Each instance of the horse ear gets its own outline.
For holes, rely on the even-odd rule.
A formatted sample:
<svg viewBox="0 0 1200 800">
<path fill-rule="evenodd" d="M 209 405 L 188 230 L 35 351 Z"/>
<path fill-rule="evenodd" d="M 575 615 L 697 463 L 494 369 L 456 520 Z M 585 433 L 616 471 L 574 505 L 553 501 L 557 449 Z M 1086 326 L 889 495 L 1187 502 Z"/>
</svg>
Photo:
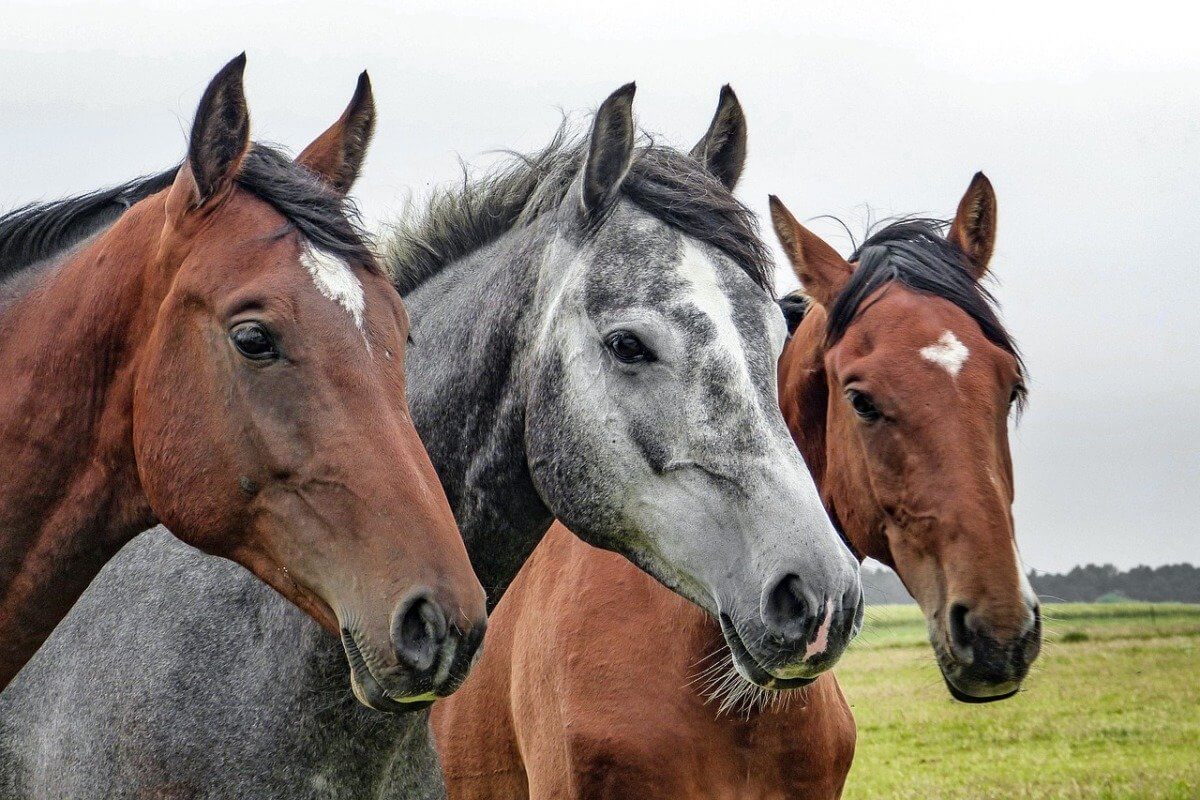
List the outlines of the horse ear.
<svg viewBox="0 0 1200 800">
<path fill-rule="evenodd" d="M 968 259 L 972 274 L 978 281 L 985 274 L 993 252 L 997 225 L 997 199 L 991 183 L 982 172 L 977 172 L 960 202 L 947 238 L 961 249 Z"/>
<path fill-rule="evenodd" d="M 789 294 L 778 300 L 778 304 L 784 316 L 787 325 L 789 336 L 795 333 L 811 306 L 812 300 L 802 292 L 796 291 Z"/>
<path fill-rule="evenodd" d="M 631 105 L 637 85 L 631 82 L 612 93 L 602 104 L 596 114 L 591 133 L 588 154 L 583 173 L 582 202 L 585 212 L 590 215 L 602 213 L 615 199 L 632 163 L 635 134 Z"/>
<path fill-rule="evenodd" d="M 828 307 L 845 285 L 853 271 L 852 265 L 844 259 L 830 246 L 799 223 L 790 212 L 776 196 L 770 195 L 769 202 L 772 222 L 777 235 L 790 262 L 806 293 L 818 304 Z"/>
<path fill-rule="evenodd" d="M 189 169 L 181 170 L 177 183 L 191 180 L 193 193 L 189 205 L 193 207 L 203 204 L 231 185 L 249 148 L 249 117 L 243 89 L 243 74 L 246 61 L 244 52 L 222 68 L 206 88 L 197 110 L 190 137 L 187 164 Z"/>
<path fill-rule="evenodd" d="M 718 107 L 708 130 L 691 151 L 691 156 L 699 161 L 732 192 L 742 173 L 746 157 L 747 125 L 742 107 L 731 87 L 727 83 L 721 90 Z"/>
<path fill-rule="evenodd" d="M 339 193 L 346 194 L 359 176 L 375 126 L 376 112 L 369 75 L 365 71 L 360 74 L 355 92 L 347 108 L 337 121 L 302 151 L 296 161 L 325 180 Z"/>
</svg>

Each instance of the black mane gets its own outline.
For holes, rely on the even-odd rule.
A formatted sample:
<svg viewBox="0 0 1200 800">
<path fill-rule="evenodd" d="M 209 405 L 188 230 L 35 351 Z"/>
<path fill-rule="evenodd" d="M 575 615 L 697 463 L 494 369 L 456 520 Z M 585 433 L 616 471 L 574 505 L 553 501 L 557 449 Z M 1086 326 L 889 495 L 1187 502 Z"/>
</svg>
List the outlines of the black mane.
<svg viewBox="0 0 1200 800">
<path fill-rule="evenodd" d="M 563 126 L 545 149 L 532 155 L 515 155 L 510 163 L 473 181 L 465 173 L 461 185 L 436 192 L 419 218 L 403 220 L 394 226 L 385 257 L 398 290 L 405 295 L 449 264 L 489 244 L 508 231 L 553 213 L 563 203 L 587 155 L 587 140 L 570 140 Z M 773 267 L 769 251 L 761 240 L 754 215 L 694 158 L 677 150 L 651 142 L 637 148 L 632 166 L 621 188 L 622 195 L 637 206 L 686 235 L 714 247 L 733 260 L 760 287 L 772 295 Z"/>
<path fill-rule="evenodd" d="M 943 235 L 949 224 L 941 219 L 905 218 L 888 223 L 870 234 L 849 259 L 858 262 L 850 278 L 829 309 L 826 340 L 832 345 L 841 338 L 858 314 L 865 310 L 864 303 L 887 283 L 897 282 L 914 291 L 948 300 L 967 314 L 979 325 L 985 337 L 1015 357 L 1022 375 L 1025 368 L 1019 349 L 997 314 L 995 297 L 970 273 L 966 255 Z"/>
<path fill-rule="evenodd" d="M 35 263 L 54 256 L 114 223 L 126 210 L 137 202 L 167 187 L 173 182 L 179 167 L 174 167 L 159 174 L 138 178 L 121 185 L 70 198 L 43 203 L 26 205 L 0 217 L 0 281 Z"/>
<path fill-rule="evenodd" d="M 357 211 L 351 202 L 330 189 L 320 179 L 279 150 L 256 142 L 247 154 L 236 180 L 239 187 L 267 203 L 282 215 L 288 223 L 316 247 L 338 257 L 378 271 L 379 267 L 358 221 Z M 0 282 L 36 263 L 49 259 L 113 224 L 132 205 L 170 186 L 179 170 L 178 165 L 158 174 L 133 180 L 122 185 L 66 199 L 24 206 L 0 217 Z"/>
</svg>

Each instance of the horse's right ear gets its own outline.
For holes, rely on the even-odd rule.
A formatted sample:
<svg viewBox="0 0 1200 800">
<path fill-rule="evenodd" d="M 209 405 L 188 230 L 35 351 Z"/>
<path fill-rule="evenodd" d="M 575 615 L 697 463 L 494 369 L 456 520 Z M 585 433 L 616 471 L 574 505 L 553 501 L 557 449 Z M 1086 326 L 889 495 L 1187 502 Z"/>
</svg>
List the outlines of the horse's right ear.
<svg viewBox="0 0 1200 800">
<path fill-rule="evenodd" d="M 616 198 L 632 163 L 635 135 L 632 106 L 636 85 L 631 82 L 612 93 L 602 104 L 596 114 L 591 133 L 587 159 L 584 166 L 582 190 L 582 202 L 585 213 L 591 216 L 601 215 Z"/>
<path fill-rule="evenodd" d="M 302 151 L 296 160 L 329 184 L 340 194 L 347 194 L 360 173 L 375 126 L 376 110 L 368 74 L 364 71 L 359 77 L 355 92 L 348 106 L 340 118 L 328 129 Z"/>
<path fill-rule="evenodd" d="M 778 304 L 784 316 L 787 325 L 789 336 L 793 334 L 802 322 L 812 304 L 812 300 L 802 292 L 796 291 L 788 294 L 778 300 Z"/>
<path fill-rule="evenodd" d="M 991 183 L 982 172 L 977 172 L 960 202 L 947 238 L 959 247 L 967 258 L 972 275 L 979 281 L 985 274 L 994 249 L 997 221 L 997 199 Z"/>
<path fill-rule="evenodd" d="M 776 196 L 770 195 L 769 200 L 772 223 L 783 248 L 806 294 L 819 304 L 828 307 L 848 281 L 854 268 L 825 242 L 800 224 Z"/>
<path fill-rule="evenodd" d="M 740 178 L 746 161 L 747 139 L 747 126 L 744 113 L 736 95 L 727 83 L 721 90 L 718 107 L 708 130 L 689 154 L 696 159 L 728 189 L 732 191 Z"/>
<path fill-rule="evenodd" d="M 184 193 L 187 208 L 195 208 L 224 193 L 232 184 L 250 147 L 248 110 L 243 89 L 243 75 L 246 59 L 243 52 L 222 68 L 208 85 L 197 109 L 190 137 L 187 161 L 179 172 L 171 193 Z"/>
</svg>

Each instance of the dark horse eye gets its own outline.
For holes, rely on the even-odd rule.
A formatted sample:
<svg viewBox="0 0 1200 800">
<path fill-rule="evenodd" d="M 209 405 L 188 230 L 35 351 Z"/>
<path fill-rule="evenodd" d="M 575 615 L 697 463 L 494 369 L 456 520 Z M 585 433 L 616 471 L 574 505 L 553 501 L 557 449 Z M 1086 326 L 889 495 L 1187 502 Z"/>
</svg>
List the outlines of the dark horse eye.
<svg viewBox="0 0 1200 800">
<path fill-rule="evenodd" d="M 618 360 L 625 363 L 650 362 L 655 360 L 654 354 L 644 345 L 638 337 L 629 331 L 619 330 L 608 335 L 605 340 L 609 349 Z"/>
<path fill-rule="evenodd" d="M 854 389 L 849 389 L 846 393 L 850 403 L 858 416 L 864 420 L 869 422 L 873 422 L 882 418 L 883 414 L 874 403 L 869 396 L 862 392 Z"/>
<path fill-rule="evenodd" d="M 269 332 L 260 324 L 256 322 L 246 322 L 238 325 L 232 329 L 229 335 L 231 340 L 241 355 L 249 359 L 258 361 L 274 359 L 279 355 L 274 342 Z"/>
</svg>

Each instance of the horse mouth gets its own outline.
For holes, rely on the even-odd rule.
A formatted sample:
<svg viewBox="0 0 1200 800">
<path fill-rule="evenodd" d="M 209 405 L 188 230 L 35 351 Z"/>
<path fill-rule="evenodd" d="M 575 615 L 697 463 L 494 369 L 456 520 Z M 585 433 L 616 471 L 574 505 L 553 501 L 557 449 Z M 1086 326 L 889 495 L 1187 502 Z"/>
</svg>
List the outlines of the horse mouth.
<svg viewBox="0 0 1200 800">
<path fill-rule="evenodd" d="M 348 629 L 343 628 L 341 632 L 342 642 L 351 671 L 351 688 L 357 700 L 369 708 L 386 713 L 402 713 L 416 711 L 430 707 L 436 698 L 434 694 L 428 693 L 406 698 L 396 698 L 386 690 L 374 675 L 366 661 L 354 636 Z"/>
<path fill-rule="evenodd" d="M 775 676 L 759 663 L 750 652 L 728 615 L 721 613 L 719 619 L 722 632 L 728 648 L 731 652 L 734 666 L 738 673 L 749 682 L 762 688 L 780 691 L 801 688 L 813 683 L 817 677 L 783 678 Z"/>
<path fill-rule="evenodd" d="M 983 695 L 971 694 L 957 687 L 943 671 L 943 679 L 951 696 L 957 701 L 970 704 L 985 704 L 1011 698 L 1019 692 L 1020 688 L 1019 684 L 1010 689 L 1001 689 L 999 693 L 990 695 Z"/>
<path fill-rule="evenodd" d="M 1021 690 L 1021 681 L 1016 679 L 997 683 L 971 679 L 969 675 L 964 675 L 962 667 L 935 645 L 934 650 L 937 663 L 944 682 L 952 698 L 957 701 L 969 704 L 984 704 L 1009 699 Z"/>
</svg>

